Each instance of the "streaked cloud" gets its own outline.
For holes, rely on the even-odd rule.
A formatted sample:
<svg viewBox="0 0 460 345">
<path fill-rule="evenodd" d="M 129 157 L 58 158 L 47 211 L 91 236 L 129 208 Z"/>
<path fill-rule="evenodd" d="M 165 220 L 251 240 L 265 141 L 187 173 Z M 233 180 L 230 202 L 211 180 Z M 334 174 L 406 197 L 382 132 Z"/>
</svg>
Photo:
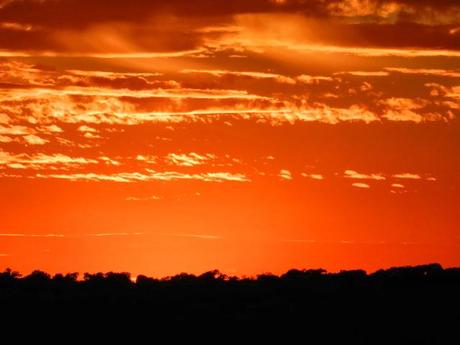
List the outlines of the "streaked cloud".
<svg viewBox="0 0 460 345">
<path fill-rule="evenodd" d="M 419 75 L 434 76 L 445 77 L 460 78 L 460 71 L 449 70 L 441 69 L 426 69 L 418 68 L 420 69 L 415 68 L 393 67 L 388 67 L 384 69 L 390 72 L 393 72 L 412 75 Z"/>
<path fill-rule="evenodd" d="M 129 236 L 140 236 L 145 234 L 141 232 L 110 232 L 108 233 L 98 233 L 86 234 L 83 236 L 88 237 L 117 237 L 122 236 L 120 237 Z"/>
<path fill-rule="evenodd" d="M 194 239 L 203 240 L 218 240 L 222 239 L 220 236 L 204 234 L 196 234 L 176 233 L 164 233 L 163 236 L 172 237 L 178 237 Z"/>
<path fill-rule="evenodd" d="M 4 151 L 0 150 L 0 166 L 3 165 L 19 164 L 30 168 L 34 168 L 40 166 L 52 165 L 71 166 L 92 164 L 96 164 L 99 162 L 97 160 L 80 157 L 71 157 L 60 153 L 50 154 L 39 153 L 31 155 L 23 153 L 21 154 L 14 154 Z"/>
<path fill-rule="evenodd" d="M 225 172 L 214 172 L 190 174 L 171 171 L 165 172 L 158 172 L 147 168 L 145 172 L 118 173 L 109 175 L 104 174 L 90 173 L 60 174 L 37 174 L 37 178 L 60 179 L 72 181 L 115 182 L 126 183 L 135 182 L 158 181 L 169 181 L 190 180 L 194 180 L 206 182 L 216 182 L 220 183 L 229 181 L 236 182 L 250 182 L 250 179 L 243 174 L 236 174 Z"/>
<path fill-rule="evenodd" d="M 393 177 L 397 179 L 402 179 L 417 180 L 421 180 L 422 178 L 422 176 L 418 174 L 410 173 L 401 173 L 399 174 L 394 174 Z"/>
<path fill-rule="evenodd" d="M 382 180 L 386 180 L 386 177 L 381 174 L 377 174 L 373 173 L 371 174 L 367 174 L 359 173 L 353 170 L 346 170 L 344 173 L 344 177 L 352 179 L 357 179 L 372 180 L 376 180 L 380 181 Z"/>
<path fill-rule="evenodd" d="M 63 238 L 66 236 L 63 234 L 38 234 L 20 233 L 0 233 L 0 237 L 11 237 L 15 238 L 16 237 L 21 238 L 25 237 L 40 238 Z"/>
<path fill-rule="evenodd" d="M 126 201 L 155 201 L 163 199 L 161 198 L 163 197 L 156 195 L 152 195 L 154 196 L 140 197 L 134 196 L 130 196 L 125 198 Z"/>
<path fill-rule="evenodd" d="M 208 154 L 202 155 L 192 152 L 187 154 L 179 154 L 171 153 L 166 156 L 166 162 L 171 165 L 184 166 L 190 167 L 195 166 L 206 164 L 210 160 L 216 159 L 216 156 L 212 154 Z"/>
<path fill-rule="evenodd" d="M 339 75 L 348 75 L 362 77 L 385 77 L 389 76 L 389 73 L 384 71 L 346 71 L 342 72 L 337 72 L 334 74 Z"/>
<path fill-rule="evenodd" d="M 301 176 L 315 180 L 323 180 L 324 178 L 325 177 L 321 174 L 313 173 L 314 174 L 308 173 L 301 173 Z"/>
<path fill-rule="evenodd" d="M 365 189 L 369 189 L 370 187 L 370 185 L 365 183 L 353 183 L 352 186 L 358 188 Z"/>
<path fill-rule="evenodd" d="M 290 77 L 278 74 L 262 72 L 248 71 L 236 71 L 214 70 L 192 70 L 188 69 L 180 71 L 183 73 L 206 74 L 218 77 L 228 76 L 245 77 L 257 79 L 272 79 L 279 83 L 291 84 L 295 84 L 296 80 Z"/>
</svg>

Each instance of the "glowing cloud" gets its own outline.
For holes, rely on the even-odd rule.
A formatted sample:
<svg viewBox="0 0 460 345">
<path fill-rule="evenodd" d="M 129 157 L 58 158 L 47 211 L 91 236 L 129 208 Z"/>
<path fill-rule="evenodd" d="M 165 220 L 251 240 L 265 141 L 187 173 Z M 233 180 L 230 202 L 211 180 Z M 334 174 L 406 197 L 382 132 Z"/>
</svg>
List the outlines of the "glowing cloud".
<svg viewBox="0 0 460 345">
<path fill-rule="evenodd" d="M 365 189 L 369 189 L 370 187 L 370 185 L 365 183 L 353 183 L 352 186 L 358 188 Z"/>
<path fill-rule="evenodd" d="M 346 170 L 344 174 L 345 178 L 356 179 L 375 180 L 386 180 L 385 176 L 384 176 L 381 174 L 367 174 L 359 173 L 353 170 Z"/>
</svg>

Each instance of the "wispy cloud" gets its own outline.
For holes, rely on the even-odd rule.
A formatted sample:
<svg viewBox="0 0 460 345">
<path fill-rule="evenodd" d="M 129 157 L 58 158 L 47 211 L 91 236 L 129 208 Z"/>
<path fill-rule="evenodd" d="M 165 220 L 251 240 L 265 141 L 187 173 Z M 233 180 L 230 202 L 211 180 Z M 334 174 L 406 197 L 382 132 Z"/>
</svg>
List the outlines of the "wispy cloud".
<svg viewBox="0 0 460 345">
<path fill-rule="evenodd" d="M 346 170 L 344 173 L 344 177 L 347 178 L 354 179 L 373 180 L 386 180 L 386 177 L 381 174 L 377 174 L 373 173 L 369 174 L 360 173 L 353 170 Z"/>
<path fill-rule="evenodd" d="M 39 166 L 50 165 L 73 166 L 78 165 L 97 164 L 98 162 L 97 160 L 80 157 L 71 157 L 61 153 L 49 154 L 39 153 L 31 155 L 23 153 L 21 154 L 14 154 L 4 151 L 0 150 L 0 166 L 5 165 L 18 164 L 32 168 Z"/>
<path fill-rule="evenodd" d="M 208 154 L 202 155 L 192 152 L 187 154 L 179 154 L 171 153 L 166 156 L 166 160 L 168 164 L 180 166 L 186 166 L 190 167 L 204 164 L 208 161 L 216 158 L 216 156 L 212 154 Z"/>
<path fill-rule="evenodd" d="M 145 234 L 141 232 L 114 232 L 112 233 L 94 233 L 83 235 L 86 237 L 106 237 L 131 236 L 140 236 Z"/>
<path fill-rule="evenodd" d="M 250 182 L 250 180 L 245 174 L 235 174 L 227 172 L 213 172 L 190 174 L 171 171 L 163 172 L 158 172 L 150 169 L 146 169 L 146 172 L 141 172 L 119 173 L 110 175 L 93 173 L 58 174 L 37 174 L 37 178 L 43 178 L 60 179 L 74 181 L 96 181 L 119 182 L 124 183 L 148 181 L 167 181 L 190 180 L 194 180 L 206 182 L 224 182 L 228 181 L 239 182 Z"/>
<path fill-rule="evenodd" d="M 336 72 L 335 75 L 348 75 L 362 77 L 386 77 L 390 75 L 388 72 L 382 71 L 344 71 L 342 72 Z"/>
<path fill-rule="evenodd" d="M 36 234 L 18 233 L 0 233 L 0 237 L 20 237 L 18 238 L 25 237 L 44 238 L 63 238 L 66 236 L 63 234 Z"/>
<path fill-rule="evenodd" d="M 422 178 L 422 176 L 418 174 L 410 173 L 401 173 L 399 174 L 394 174 L 393 177 L 397 179 L 402 179 L 417 180 L 421 180 Z"/>
<path fill-rule="evenodd" d="M 460 78 L 460 71 L 440 69 L 432 69 L 416 68 L 394 67 L 388 67 L 384 69 L 390 72 L 406 74 L 413 75 L 419 75 L 434 76 L 443 77 Z"/>
<path fill-rule="evenodd" d="M 125 198 L 126 201 L 155 201 L 163 199 L 161 198 L 163 197 L 156 195 L 152 195 L 154 196 L 140 197 L 134 196 L 130 196 Z"/>
<path fill-rule="evenodd" d="M 219 236 L 206 234 L 196 234 L 176 233 L 164 233 L 163 236 L 172 237 L 178 237 L 195 239 L 202 240 L 218 240 L 223 239 Z"/>
</svg>

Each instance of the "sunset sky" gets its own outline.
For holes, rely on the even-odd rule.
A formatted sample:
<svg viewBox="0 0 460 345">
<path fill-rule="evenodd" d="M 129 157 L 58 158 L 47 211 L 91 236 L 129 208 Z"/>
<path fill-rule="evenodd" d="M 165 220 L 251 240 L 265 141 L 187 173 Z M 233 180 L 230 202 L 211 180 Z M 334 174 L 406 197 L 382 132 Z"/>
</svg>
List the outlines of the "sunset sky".
<svg viewBox="0 0 460 345">
<path fill-rule="evenodd" d="M 25 274 L 36 268 L 50 272 L 123 271 L 160 277 L 181 272 L 199 273 L 216 268 L 230 275 L 251 275 L 264 272 L 280 273 L 291 268 L 367 269 L 438 262 L 445 266 L 460 266 L 460 1 L 454 0 L 69 0 L 0 0 L 0 269 L 10 267 Z"/>
</svg>

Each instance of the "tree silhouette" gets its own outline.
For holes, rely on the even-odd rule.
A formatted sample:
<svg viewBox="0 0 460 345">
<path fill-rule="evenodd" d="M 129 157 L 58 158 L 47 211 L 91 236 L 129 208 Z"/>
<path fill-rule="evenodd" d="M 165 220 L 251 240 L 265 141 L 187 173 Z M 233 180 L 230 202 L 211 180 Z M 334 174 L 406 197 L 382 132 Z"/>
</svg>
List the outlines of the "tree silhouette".
<svg viewBox="0 0 460 345">
<path fill-rule="evenodd" d="M 89 321 L 96 325 L 105 322 L 125 327 L 129 324 L 140 325 L 147 322 L 151 325 L 193 325 L 197 326 L 236 325 L 273 329 L 285 326 L 297 331 L 305 330 L 304 339 L 312 343 L 395 344 L 459 344 L 458 328 L 460 324 L 460 268 L 443 269 L 438 263 L 414 267 L 396 267 L 369 274 L 361 270 L 329 273 L 322 269 L 312 270 L 301 270 L 293 269 L 280 276 L 265 273 L 253 278 L 241 278 L 228 276 L 216 270 L 197 275 L 184 273 L 160 279 L 140 275 L 134 282 L 128 273 L 85 273 L 80 280 L 78 273 L 58 274 L 53 276 L 41 271 L 35 271 L 25 277 L 10 269 L 0 273 L 0 305 L 3 315 L 8 315 L 10 320 L 24 323 L 25 318 L 30 318 L 35 323 L 46 320 L 55 324 L 78 316 L 78 322 Z"/>
</svg>

